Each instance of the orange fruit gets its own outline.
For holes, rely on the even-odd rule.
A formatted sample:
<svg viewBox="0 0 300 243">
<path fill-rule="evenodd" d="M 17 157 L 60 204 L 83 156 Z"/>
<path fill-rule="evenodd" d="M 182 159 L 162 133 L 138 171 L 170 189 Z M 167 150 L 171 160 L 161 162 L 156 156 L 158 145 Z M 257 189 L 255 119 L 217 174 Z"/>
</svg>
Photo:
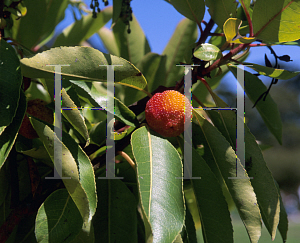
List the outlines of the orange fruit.
<svg viewBox="0 0 300 243">
<path fill-rule="evenodd" d="M 165 137 L 175 137 L 179 135 L 184 131 L 185 113 L 190 120 L 192 116 L 192 107 L 188 100 L 184 95 L 177 91 L 172 90 L 168 90 L 161 93 L 157 93 L 147 102 L 145 112 L 146 119 L 148 124 L 150 128 L 157 132 L 161 135 Z M 188 102 L 189 109 L 185 112 L 185 102 Z"/>
<path fill-rule="evenodd" d="M 35 99 L 29 101 L 28 100 L 26 113 L 27 113 L 48 123 L 53 124 L 53 119 L 54 121 L 53 115 L 53 111 L 49 108 L 44 105 L 48 104 L 44 101 L 40 99 Z M 29 119 L 27 115 L 25 114 L 23 121 L 19 130 L 19 134 L 29 139 L 38 138 L 38 135 L 32 126 Z"/>
</svg>

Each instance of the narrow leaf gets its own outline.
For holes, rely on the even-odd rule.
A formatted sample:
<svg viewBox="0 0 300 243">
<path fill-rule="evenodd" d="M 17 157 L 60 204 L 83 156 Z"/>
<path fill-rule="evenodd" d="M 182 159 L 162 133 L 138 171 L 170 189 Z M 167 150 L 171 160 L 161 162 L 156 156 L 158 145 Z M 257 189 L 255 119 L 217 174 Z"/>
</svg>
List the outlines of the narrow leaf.
<svg viewBox="0 0 300 243">
<path fill-rule="evenodd" d="M 282 143 L 282 124 L 280 114 L 277 105 L 269 94 L 268 94 L 265 100 L 260 100 L 256 105 L 257 109 L 271 133 L 274 135 L 280 144 Z M 260 79 L 256 76 L 244 70 L 245 84 L 245 91 L 249 98 L 252 102 L 254 104 L 261 95 L 263 93 L 267 91 L 267 89 Z M 228 66 L 236 78 L 237 72 L 236 67 L 232 65 Z"/>
<path fill-rule="evenodd" d="M 271 67 L 264 66 L 252 63 L 243 63 L 246 65 L 258 72 L 259 72 L 259 74 L 267 76 L 274 78 L 283 80 L 287 80 L 292 78 L 296 76 L 300 73 L 300 71 L 290 71 L 282 69 L 279 69 Z"/>
<path fill-rule="evenodd" d="M 280 210 L 279 205 L 279 194 L 276 188 L 274 183 L 274 179 L 265 162 L 260 148 L 256 141 L 255 137 L 251 134 L 249 129 L 245 123 L 245 163 L 247 172 L 250 177 L 252 177 L 251 182 L 255 192 L 262 217 L 266 227 L 273 239 L 275 238 L 276 230 L 279 220 L 279 214 Z M 232 141 L 236 141 L 236 124 L 231 121 L 236 120 L 236 115 L 234 111 L 220 111 L 220 115 L 222 118 L 223 126 L 226 127 L 226 134 L 230 133 L 229 134 Z M 215 99 L 218 107 L 229 107 L 226 103 L 216 96 Z M 217 125 L 220 131 L 219 124 L 216 120 L 216 117 L 211 117 L 212 121 Z"/>
<path fill-rule="evenodd" d="M 183 76 L 184 72 L 184 68 L 176 66 L 177 65 L 184 61 L 186 50 L 188 47 L 196 41 L 198 33 L 197 32 L 197 27 L 196 23 L 188 19 L 184 19 L 177 25 L 176 29 L 167 45 L 164 50 L 162 54 L 167 56 L 166 65 L 166 82 L 160 85 L 170 86 L 175 85 L 176 82 Z"/>
<path fill-rule="evenodd" d="M 82 42 L 88 39 L 94 34 L 110 20 L 112 16 L 112 7 L 107 7 L 97 14 L 97 18 L 93 18 L 91 13 L 87 15 L 83 15 L 81 19 L 76 21 L 64 29 L 60 35 L 59 34 L 57 38 L 53 46 L 53 47 L 64 46 L 73 46 L 78 45 Z"/>
<path fill-rule="evenodd" d="M 235 153 L 230 145 L 218 130 L 209 122 L 205 119 L 195 110 L 194 111 L 193 115 L 200 127 L 194 126 L 193 129 L 193 141 L 197 144 L 201 144 L 204 146 L 205 154 L 203 157 L 222 184 L 224 181 L 229 191 L 247 231 L 251 242 L 256 242 L 259 240 L 261 233 L 261 216 L 256 197 L 249 179 L 247 179 L 247 174 L 240 162 L 236 157 Z M 246 179 L 228 179 L 236 177 L 237 173 L 239 175 L 245 175 Z"/>
<path fill-rule="evenodd" d="M 86 145 L 90 144 L 89 143 L 89 136 L 87 128 L 85 123 L 84 118 L 80 113 L 76 106 L 70 97 L 67 93 L 63 87 L 62 91 L 62 107 L 68 108 L 72 108 L 69 110 L 67 110 L 63 109 L 62 112 L 63 115 L 72 125 L 83 137 L 86 141 Z"/>
<path fill-rule="evenodd" d="M 118 48 L 116 40 L 114 35 L 112 31 L 113 30 L 111 30 L 104 26 L 97 32 L 98 35 L 102 41 L 105 47 L 109 54 L 115 55 L 116 56 L 120 56 L 120 51 Z"/>
<path fill-rule="evenodd" d="M 123 23 L 121 19 L 118 20 L 113 28 L 113 31 L 118 48 L 120 52 L 120 57 L 121 57 L 129 61 L 135 66 L 142 58 L 146 54 L 151 51 L 148 41 L 134 14 L 132 14 L 132 21 L 130 21 L 130 26 L 131 32 L 129 35 L 127 32 L 128 26 Z"/>
<path fill-rule="evenodd" d="M 231 222 L 230 214 L 228 210 L 228 206 L 224 196 L 219 182 L 205 161 L 197 152 L 193 147 L 192 154 L 192 169 L 193 173 L 189 172 L 190 177 L 199 177 L 202 179 L 192 179 L 191 182 L 195 194 L 196 200 L 197 205 L 200 216 L 202 231 L 204 242 L 212 242 L 233 243 L 233 230 Z M 183 142 L 181 139 L 181 146 L 183 146 Z"/>
<path fill-rule="evenodd" d="M 86 99 L 86 101 L 90 103 L 92 107 L 99 107 L 103 109 L 104 110 L 106 110 L 107 103 L 107 92 L 103 90 L 99 89 L 89 82 L 79 81 L 71 81 L 71 83 L 75 84 L 76 89 L 79 95 L 80 95 Z M 133 112 L 118 99 L 114 97 L 114 115 L 121 121 L 128 125 L 135 127 L 138 123 L 136 116 Z"/>
<path fill-rule="evenodd" d="M 180 157 L 178 153 L 168 140 L 151 135 L 147 130 L 145 126 L 135 131 L 132 135 L 131 143 L 133 152 L 137 167 L 138 189 L 139 187 L 141 205 L 146 231 L 146 239 L 153 235 L 153 243 L 162 242 L 169 243 L 173 242 L 182 229 L 184 222 L 184 213 L 185 207 L 183 197 L 182 179 L 177 179 L 182 177 L 182 165 Z"/>
</svg>

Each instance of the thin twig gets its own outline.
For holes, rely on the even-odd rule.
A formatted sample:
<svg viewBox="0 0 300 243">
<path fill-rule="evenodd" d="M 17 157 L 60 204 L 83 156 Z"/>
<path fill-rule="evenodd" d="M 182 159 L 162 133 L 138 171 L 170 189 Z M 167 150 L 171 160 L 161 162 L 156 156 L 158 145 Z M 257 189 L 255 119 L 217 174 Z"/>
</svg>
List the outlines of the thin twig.
<svg viewBox="0 0 300 243">
<path fill-rule="evenodd" d="M 136 171 L 136 167 L 134 162 L 133 161 L 128 155 L 128 154 L 123 151 L 118 151 L 117 154 L 121 155 L 131 166 L 134 170 L 135 171 Z"/>
</svg>

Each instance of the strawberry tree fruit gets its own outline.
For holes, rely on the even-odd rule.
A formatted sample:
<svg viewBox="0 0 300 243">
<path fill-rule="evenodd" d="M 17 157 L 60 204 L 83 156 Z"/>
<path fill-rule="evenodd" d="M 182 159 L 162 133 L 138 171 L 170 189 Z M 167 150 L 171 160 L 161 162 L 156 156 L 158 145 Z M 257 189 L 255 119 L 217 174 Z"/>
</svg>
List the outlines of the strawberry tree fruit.
<svg viewBox="0 0 300 243">
<path fill-rule="evenodd" d="M 28 100 L 26 113 L 39 119 L 51 124 L 53 124 L 54 119 L 53 116 L 53 112 L 50 108 L 46 107 L 47 103 L 43 100 L 39 99 L 35 99 L 29 101 Z M 38 137 L 38 135 L 32 126 L 29 119 L 27 115 L 25 114 L 23 121 L 19 130 L 19 134 L 29 139 L 39 138 Z"/>
<path fill-rule="evenodd" d="M 165 137 L 175 137 L 180 135 L 184 131 L 185 115 L 191 120 L 192 114 L 192 107 L 189 101 L 184 95 L 177 91 L 172 90 L 168 90 L 161 93 L 157 93 L 147 102 L 145 112 L 146 119 L 148 124 L 150 128 L 157 132 L 161 135 Z M 185 105 L 186 101 L 190 109 L 185 110 Z"/>
</svg>

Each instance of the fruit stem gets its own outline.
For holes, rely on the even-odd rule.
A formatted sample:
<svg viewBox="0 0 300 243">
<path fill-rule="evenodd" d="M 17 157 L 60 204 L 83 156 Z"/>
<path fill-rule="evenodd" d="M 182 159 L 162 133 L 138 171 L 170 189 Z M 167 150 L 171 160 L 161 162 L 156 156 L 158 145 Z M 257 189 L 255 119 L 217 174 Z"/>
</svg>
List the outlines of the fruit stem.
<svg viewBox="0 0 300 243">
<path fill-rule="evenodd" d="M 135 164 L 132 159 L 128 156 L 128 154 L 123 151 L 118 151 L 117 154 L 121 155 L 130 165 L 134 170 L 136 173 L 136 168 Z"/>
</svg>

